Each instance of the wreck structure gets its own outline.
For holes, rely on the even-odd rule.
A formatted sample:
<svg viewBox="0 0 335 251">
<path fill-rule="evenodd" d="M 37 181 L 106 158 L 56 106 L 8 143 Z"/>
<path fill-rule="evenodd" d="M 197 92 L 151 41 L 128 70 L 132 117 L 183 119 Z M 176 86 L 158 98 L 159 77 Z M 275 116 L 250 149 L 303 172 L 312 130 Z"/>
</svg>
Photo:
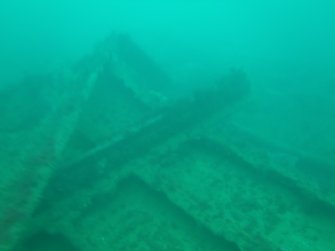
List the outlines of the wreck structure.
<svg viewBox="0 0 335 251">
<path fill-rule="evenodd" d="M 313 157 L 295 149 L 287 148 L 253 134 L 234 119 L 234 114 L 243 113 L 249 104 L 250 86 L 245 75 L 239 71 L 233 71 L 205 88 L 183 99 L 174 99 L 171 80 L 157 64 L 126 35 L 113 35 L 97 46 L 94 52 L 66 71 L 43 76 L 29 76 L 22 83 L 7 88 L 0 93 L 0 109 L 2 116 L 0 126 L 0 251 L 53 250 L 84 251 L 127 250 L 131 251 L 158 250 L 178 250 L 277 251 L 281 250 L 308 251 L 335 250 L 335 182 L 335 169 L 326 159 Z M 312 175 L 316 169 L 325 175 Z"/>
</svg>

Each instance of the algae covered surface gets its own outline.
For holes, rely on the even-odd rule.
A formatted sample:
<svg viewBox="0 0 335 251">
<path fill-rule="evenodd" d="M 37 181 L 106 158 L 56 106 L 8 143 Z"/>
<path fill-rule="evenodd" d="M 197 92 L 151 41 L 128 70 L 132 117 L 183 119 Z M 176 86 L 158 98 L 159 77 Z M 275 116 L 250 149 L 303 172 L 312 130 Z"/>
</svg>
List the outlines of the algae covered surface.
<svg viewBox="0 0 335 251">
<path fill-rule="evenodd" d="M 334 4 L 330 1 L 267 2 L 246 0 L 233 1 L 88 1 L 26 2 L 19 0 L 0 4 L 0 70 L 0 251 L 105 251 L 109 250 L 132 251 L 254 251 L 335 251 L 335 82 L 335 37 L 331 31 L 335 25 Z"/>
</svg>

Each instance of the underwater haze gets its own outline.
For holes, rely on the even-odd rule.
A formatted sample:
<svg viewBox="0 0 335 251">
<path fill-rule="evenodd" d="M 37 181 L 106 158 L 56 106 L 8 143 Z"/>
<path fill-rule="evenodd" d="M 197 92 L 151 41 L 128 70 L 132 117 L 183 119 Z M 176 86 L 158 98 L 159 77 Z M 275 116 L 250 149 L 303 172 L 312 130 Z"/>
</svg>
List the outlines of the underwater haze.
<svg viewBox="0 0 335 251">
<path fill-rule="evenodd" d="M 0 0 L 0 251 L 203 251 L 335 251 L 335 1 L 327 0 L 196 0 L 192 1 L 88 0 Z"/>
<path fill-rule="evenodd" d="M 305 86 L 311 84 L 319 85 L 334 82 L 335 35 L 333 30 L 335 26 L 334 4 L 331 0 L 289 1 L 265 1 L 261 0 L 215 1 L 107 1 L 100 0 L 94 1 L 24 1 L 16 0 L 0 2 L 1 54 L 1 83 L 7 83 L 23 75 L 33 72 L 47 71 L 71 62 L 83 56 L 97 43 L 113 31 L 123 31 L 129 33 L 139 43 L 161 64 L 169 71 L 179 77 L 195 80 L 199 77 L 194 75 L 194 71 L 206 78 L 228 67 L 241 67 L 258 80 L 269 84 Z"/>
</svg>

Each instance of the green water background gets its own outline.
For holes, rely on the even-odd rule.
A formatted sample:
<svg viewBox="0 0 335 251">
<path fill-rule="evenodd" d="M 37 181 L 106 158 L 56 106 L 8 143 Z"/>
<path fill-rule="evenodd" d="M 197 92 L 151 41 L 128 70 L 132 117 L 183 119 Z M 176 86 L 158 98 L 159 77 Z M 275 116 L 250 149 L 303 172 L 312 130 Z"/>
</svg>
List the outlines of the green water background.
<svg viewBox="0 0 335 251">
<path fill-rule="evenodd" d="M 328 145 L 322 154 L 335 158 L 334 133 L 335 117 L 334 113 L 335 99 L 335 2 L 328 0 L 267 1 L 263 0 L 189 1 L 108 1 L 104 0 L 90 1 L 67 1 L 16 0 L 0 2 L 0 88 L 18 81 L 28 74 L 51 72 L 65 69 L 91 51 L 96 44 L 104 39 L 112 32 L 128 32 L 133 38 L 171 77 L 175 83 L 175 93 L 184 92 L 212 82 L 230 69 L 239 68 L 246 72 L 252 85 L 253 92 L 261 103 L 261 116 L 252 111 L 253 117 L 250 123 L 257 126 L 256 130 L 272 138 L 281 140 L 290 145 L 298 141 L 294 135 L 304 133 L 308 138 L 307 142 L 300 138 L 298 146 L 307 145 L 313 148 L 317 139 L 317 148 Z M 247 128 L 249 122 L 243 121 Z"/>
<path fill-rule="evenodd" d="M 95 44 L 103 39 L 112 31 L 123 31 L 128 33 L 176 79 L 190 82 L 194 85 L 231 67 L 241 67 L 246 71 L 255 83 L 274 86 L 286 86 L 301 91 L 307 88 L 330 88 L 334 91 L 335 23 L 335 3 L 329 0 L 289 1 L 242 0 L 214 1 L 108 1 L 104 0 L 90 1 L 67 1 L 16 0 L 12 1 L 0 1 L 0 67 L 0 82 L 4 85 L 19 79 L 26 74 L 50 71 L 70 64 L 90 51 Z"/>
</svg>

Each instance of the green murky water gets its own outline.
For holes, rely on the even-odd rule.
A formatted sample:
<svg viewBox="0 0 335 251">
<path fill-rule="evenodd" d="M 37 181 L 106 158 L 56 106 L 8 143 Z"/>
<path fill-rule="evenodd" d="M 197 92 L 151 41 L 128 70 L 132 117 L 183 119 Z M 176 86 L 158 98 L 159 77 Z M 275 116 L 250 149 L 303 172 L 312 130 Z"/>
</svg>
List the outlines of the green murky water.
<svg viewBox="0 0 335 251">
<path fill-rule="evenodd" d="M 17 0 L 0 4 L 0 251 L 73 251 L 157 251 L 215 250 L 238 251 L 316 251 L 335 250 L 335 68 L 334 3 L 330 1 L 204 1 L 53 1 L 45 2 L 37 0 L 28 2 Z"/>
</svg>

